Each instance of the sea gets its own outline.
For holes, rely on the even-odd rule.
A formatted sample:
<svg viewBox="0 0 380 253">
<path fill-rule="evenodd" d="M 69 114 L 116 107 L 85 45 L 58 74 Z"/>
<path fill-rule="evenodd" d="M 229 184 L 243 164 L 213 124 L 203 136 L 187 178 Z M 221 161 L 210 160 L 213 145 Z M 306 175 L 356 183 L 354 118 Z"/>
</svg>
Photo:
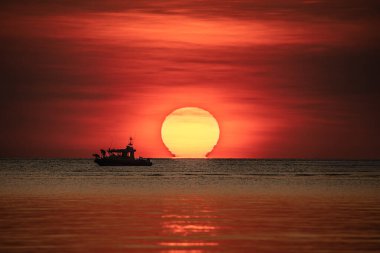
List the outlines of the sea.
<svg viewBox="0 0 380 253">
<path fill-rule="evenodd" d="M 0 164 L 0 252 L 91 252 L 96 253 L 133 252 L 188 253 L 219 252 L 271 252 L 276 253 L 303 252 L 380 252 L 380 161 L 287 160 L 237 159 L 153 159 L 152 167 L 101 167 L 89 159 L 35 159 L 31 160 L 1 159 Z"/>
</svg>

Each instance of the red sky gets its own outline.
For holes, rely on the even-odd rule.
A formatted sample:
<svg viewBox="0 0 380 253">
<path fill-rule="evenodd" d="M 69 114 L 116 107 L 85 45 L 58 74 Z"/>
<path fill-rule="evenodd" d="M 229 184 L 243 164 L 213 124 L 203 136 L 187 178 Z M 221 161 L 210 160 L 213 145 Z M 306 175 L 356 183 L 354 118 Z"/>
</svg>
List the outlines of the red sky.
<svg viewBox="0 0 380 253">
<path fill-rule="evenodd" d="M 378 28 L 380 24 L 380 6 L 378 1 L 337 0 L 333 1 L 259 0 L 222 1 L 218 0 L 200 1 L 89 1 L 9 1 L 0 3 L 1 68 L 0 103 L 2 112 L 0 157 L 89 157 L 100 148 L 125 145 L 130 135 L 134 136 L 139 155 L 150 157 L 169 157 L 160 137 L 161 124 L 167 114 L 180 107 L 194 106 L 206 109 L 216 117 L 221 127 L 221 138 L 210 157 L 295 158 L 380 158 L 380 101 L 379 70 L 380 48 Z"/>
</svg>

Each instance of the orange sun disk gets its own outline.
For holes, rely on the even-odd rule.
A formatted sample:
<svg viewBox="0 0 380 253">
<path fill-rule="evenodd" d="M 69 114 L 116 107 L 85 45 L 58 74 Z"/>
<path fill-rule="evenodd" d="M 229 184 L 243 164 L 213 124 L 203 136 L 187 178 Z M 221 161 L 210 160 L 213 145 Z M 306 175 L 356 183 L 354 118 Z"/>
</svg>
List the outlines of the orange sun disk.
<svg viewBox="0 0 380 253">
<path fill-rule="evenodd" d="M 169 150 L 175 157 L 182 158 L 205 158 L 213 150 L 219 139 L 220 132 L 218 122 L 211 113 L 203 109 L 195 107 L 185 107 L 176 110 L 169 114 L 165 119 L 162 125 L 161 132 L 161 136 L 164 143 Z"/>
</svg>

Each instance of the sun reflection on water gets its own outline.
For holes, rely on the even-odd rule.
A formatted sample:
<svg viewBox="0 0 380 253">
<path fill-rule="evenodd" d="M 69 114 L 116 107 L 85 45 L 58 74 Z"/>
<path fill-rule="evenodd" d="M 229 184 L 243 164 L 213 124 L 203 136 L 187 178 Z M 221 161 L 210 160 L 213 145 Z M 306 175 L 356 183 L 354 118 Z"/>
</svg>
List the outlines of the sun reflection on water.
<svg viewBox="0 0 380 253">
<path fill-rule="evenodd" d="M 206 233 L 215 230 L 215 226 L 201 225 L 182 224 L 165 224 L 164 227 L 173 231 L 173 233 L 181 234 L 186 235 L 193 233 L 197 233 L 204 232 Z"/>
<path fill-rule="evenodd" d="M 162 253 L 200 253 L 209 248 L 214 247 L 219 245 L 219 243 L 213 240 L 218 230 L 218 226 L 216 224 L 216 220 L 218 219 L 210 205 L 209 205 L 200 199 L 181 199 L 180 210 L 170 210 L 170 208 L 166 209 L 166 213 L 161 216 L 162 221 L 161 225 L 163 233 L 168 236 L 165 237 L 173 239 L 159 242 L 159 245 L 166 248 Z"/>
<path fill-rule="evenodd" d="M 178 246 L 182 247 L 197 246 L 216 246 L 219 244 L 215 242 L 175 242 L 177 243 L 171 242 L 163 242 L 159 244 L 163 246 Z"/>
<path fill-rule="evenodd" d="M 167 250 L 163 251 L 160 252 L 164 253 L 201 253 L 204 251 L 202 250 Z"/>
</svg>

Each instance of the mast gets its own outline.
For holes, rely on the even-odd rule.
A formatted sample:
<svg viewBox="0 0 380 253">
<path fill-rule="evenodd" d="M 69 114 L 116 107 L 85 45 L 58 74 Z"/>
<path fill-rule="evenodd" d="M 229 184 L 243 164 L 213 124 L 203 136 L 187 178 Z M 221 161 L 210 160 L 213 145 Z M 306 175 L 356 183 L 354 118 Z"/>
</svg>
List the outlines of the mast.
<svg viewBox="0 0 380 253">
<path fill-rule="evenodd" d="M 134 154 L 136 150 L 134 149 L 133 144 L 133 140 L 131 136 L 129 139 L 130 140 L 128 146 L 127 145 L 127 150 L 129 154 L 129 158 L 134 159 L 135 159 L 135 158 Z"/>
<path fill-rule="evenodd" d="M 131 146 L 133 146 L 133 138 L 131 137 L 128 139 L 130 140 L 128 145 Z"/>
</svg>

